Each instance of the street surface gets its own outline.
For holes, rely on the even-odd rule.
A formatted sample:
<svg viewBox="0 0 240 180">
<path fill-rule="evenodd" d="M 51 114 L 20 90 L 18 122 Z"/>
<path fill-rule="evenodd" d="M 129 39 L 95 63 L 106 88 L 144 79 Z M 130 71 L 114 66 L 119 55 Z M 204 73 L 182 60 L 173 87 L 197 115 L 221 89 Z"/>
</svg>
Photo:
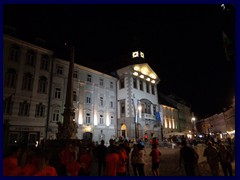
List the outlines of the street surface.
<svg viewBox="0 0 240 180">
<path fill-rule="evenodd" d="M 185 172 L 183 167 L 179 168 L 179 154 L 180 148 L 175 146 L 173 150 L 172 146 L 167 146 L 169 147 L 159 147 L 159 149 L 161 153 L 159 171 L 160 176 L 185 176 Z M 197 176 L 212 176 L 210 170 L 206 161 L 205 157 L 202 157 L 204 146 L 200 145 L 196 146 L 195 148 L 199 155 L 199 161 L 198 165 Z M 145 169 L 145 175 L 148 176 L 152 176 L 151 163 L 151 158 L 149 155 L 151 150 L 151 146 L 147 145 L 145 147 L 146 154 L 145 155 L 145 163 L 146 163 L 144 167 Z M 95 160 L 93 161 L 91 172 L 91 176 L 97 176 L 97 164 Z M 235 160 L 232 164 L 233 168 L 233 173 L 235 176 Z M 133 170 L 132 172 L 131 162 L 130 164 L 130 176 L 133 176 Z M 220 176 L 223 176 L 223 173 L 220 165 L 219 164 L 220 172 Z"/>
</svg>

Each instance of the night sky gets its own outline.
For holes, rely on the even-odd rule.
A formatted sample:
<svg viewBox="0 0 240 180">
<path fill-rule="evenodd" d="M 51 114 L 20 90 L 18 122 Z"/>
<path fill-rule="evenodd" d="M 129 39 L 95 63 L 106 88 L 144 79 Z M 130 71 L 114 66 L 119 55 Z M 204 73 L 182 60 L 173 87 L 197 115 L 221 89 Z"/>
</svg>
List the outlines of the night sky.
<svg viewBox="0 0 240 180">
<path fill-rule="evenodd" d="M 75 62 L 82 65 L 108 74 L 131 63 L 131 52 L 139 49 L 145 53 L 146 61 L 159 77 L 161 81 L 158 86 L 159 91 L 167 95 L 173 93 L 184 99 L 191 104 L 193 112 L 200 117 L 209 116 L 222 111 L 224 107 L 229 107 L 233 100 L 235 95 L 235 60 L 233 56 L 227 60 L 223 46 L 222 31 L 226 34 L 231 43 L 229 47 L 230 51 L 234 52 L 235 30 L 235 11 L 234 6 L 228 5 L 224 9 L 219 5 L 134 5 L 4 5 L 4 25 L 8 25 L 16 28 L 16 36 L 31 42 L 35 37 L 39 37 L 47 41 L 44 46 L 56 52 L 56 57 L 63 58 L 67 57 L 63 47 L 65 42 L 75 47 L 76 51 L 76 58 Z"/>
</svg>

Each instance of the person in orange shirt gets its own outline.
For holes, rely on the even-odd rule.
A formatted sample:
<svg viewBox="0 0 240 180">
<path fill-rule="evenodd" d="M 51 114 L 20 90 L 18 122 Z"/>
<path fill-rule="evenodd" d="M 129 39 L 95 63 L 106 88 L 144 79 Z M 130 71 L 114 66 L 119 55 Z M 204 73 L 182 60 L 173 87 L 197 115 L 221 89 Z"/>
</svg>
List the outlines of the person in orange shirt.
<svg viewBox="0 0 240 180">
<path fill-rule="evenodd" d="M 79 171 L 81 167 L 80 163 L 76 162 L 76 154 L 77 153 L 73 152 L 70 154 L 72 155 L 69 162 L 66 166 L 67 174 L 69 176 L 78 176 L 79 172 Z"/>
<path fill-rule="evenodd" d="M 10 151 L 10 155 L 4 158 L 3 161 L 3 175 L 6 176 L 18 176 L 22 174 L 22 170 L 20 166 L 19 165 L 18 159 L 21 152 L 21 148 L 17 147 L 11 147 Z"/>
<path fill-rule="evenodd" d="M 23 176 L 30 176 L 34 175 L 37 171 L 37 166 L 36 162 L 38 161 L 35 160 L 35 156 L 34 152 L 31 151 L 27 153 L 27 158 L 26 163 L 22 168 L 23 172 Z"/>
<path fill-rule="evenodd" d="M 90 153 L 90 149 L 86 147 L 84 147 L 81 152 L 80 157 L 79 159 L 80 163 L 81 166 L 79 175 L 88 176 L 90 175 L 90 173 L 92 158 Z"/>
<path fill-rule="evenodd" d="M 39 161 L 37 167 L 37 172 L 33 175 L 36 176 L 58 176 L 58 175 L 55 168 L 49 165 L 48 164 L 48 160 L 47 160 L 45 155 L 43 154 L 42 154 L 39 159 Z"/>
<path fill-rule="evenodd" d="M 111 146 L 109 149 L 109 150 L 106 156 L 106 163 L 105 174 L 103 175 L 108 176 L 116 176 L 117 174 L 117 167 L 119 163 L 119 156 L 117 152 L 117 147 L 115 146 Z"/>
<path fill-rule="evenodd" d="M 62 176 L 66 176 L 67 174 L 65 173 L 67 173 L 66 169 L 66 165 L 68 164 L 71 157 L 72 149 L 72 144 L 68 144 L 70 145 L 66 145 L 68 146 L 64 148 L 59 154 L 60 159 L 61 163 L 60 170 L 61 174 L 60 175 Z"/>
<path fill-rule="evenodd" d="M 121 144 L 119 146 L 119 153 L 118 151 L 119 158 L 119 162 L 117 168 L 117 176 L 126 176 L 126 166 L 128 159 L 127 153 L 125 149 L 124 150 L 124 146 L 125 145 Z"/>
</svg>

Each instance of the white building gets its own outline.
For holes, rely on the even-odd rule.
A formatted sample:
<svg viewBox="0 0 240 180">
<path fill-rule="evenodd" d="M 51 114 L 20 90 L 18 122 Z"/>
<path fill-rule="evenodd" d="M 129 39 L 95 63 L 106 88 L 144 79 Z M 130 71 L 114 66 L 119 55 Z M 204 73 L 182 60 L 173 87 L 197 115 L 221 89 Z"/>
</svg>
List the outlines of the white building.
<svg viewBox="0 0 240 180">
<path fill-rule="evenodd" d="M 78 131 L 77 135 L 78 139 L 90 139 L 94 141 L 99 141 L 103 139 L 107 142 L 112 136 L 116 136 L 115 130 L 116 128 L 116 85 L 117 79 L 113 77 L 83 66 L 76 64 L 75 63 L 73 76 L 74 80 L 73 101 L 73 105 L 75 109 L 75 120 L 78 125 Z M 48 126 L 49 131 L 47 137 L 55 139 L 57 131 L 58 131 L 57 122 L 63 122 L 63 116 L 61 115 L 64 111 L 65 100 L 66 94 L 68 75 L 69 62 L 61 59 L 56 58 L 54 62 L 53 69 L 53 78 L 52 85 L 51 102 L 50 111 L 49 128 Z"/>
<path fill-rule="evenodd" d="M 154 136 L 159 138 L 161 134 L 160 129 L 157 125 L 155 114 L 159 109 L 158 102 L 157 85 L 160 81 L 157 75 L 151 68 L 147 63 L 142 63 L 128 66 L 117 70 L 117 74 L 119 78 L 117 85 L 117 94 L 118 106 L 117 113 L 118 111 L 117 120 L 117 135 L 130 138 L 143 138 L 146 134 L 149 138 Z M 133 53 L 132 59 L 138 58 L 140 63 L 144 58 L 144 53 L 137 51 Z"/>
</svg>

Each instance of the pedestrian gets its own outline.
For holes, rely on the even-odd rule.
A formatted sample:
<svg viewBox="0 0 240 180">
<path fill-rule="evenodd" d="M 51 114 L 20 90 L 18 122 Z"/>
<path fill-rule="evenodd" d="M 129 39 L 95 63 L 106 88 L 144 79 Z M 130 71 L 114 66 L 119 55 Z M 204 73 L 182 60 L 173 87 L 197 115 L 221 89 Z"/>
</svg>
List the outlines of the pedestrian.
<svg viewBox="0 0 240 180">
<path fill-rule="evenodd" d="M 68 144 L 67 146 L 63 148 L 61 152 L 59 153 L 59 157 L 61 162 L 59 174 L 61 176 L 65 176 L 67 175 L 66 166 L 68 164 L 71 157 L 71 153 L 73 152 L 72 149 L 72 144 Z"/>
<path fill-rule="evenodd" d="M 127 153 L 126 152 L 124 148 L 124 146 L 125 145 L 121 144 L 120 143 L 118 152 L 119 158 L 119 162 L 117 166 L 117 176 L 126 176 L 126 166 L 128 159 Z"/>
<path fill-rule="evenodd" d="M 137 168 L 139 176 L 145 176 L 144 168 L 145 162 L 144 158 L 145 154 L 144 146 L 143 146 L 140 144 L 137 145 L 138 149 L 138 155 L 137 164 Z"/>
<path fill-rule="evenodd" d="M 180 150 L 179 167 L 183 163 L 186 176 L 195 176 L 195 169 L 196 169 L 199 156 L 192 147 L 188 146 L 186 140 L 182 140 L 181 146 L 182 144 L 182 146 Z"/>
<path fill-rule="evenodd" d="M 92 163 L 92 159 L 90 149 L 89 147 L 83 147 L 81 151 L 80 152 L 79 161 L 81 166 L 79 174 L 81 176 L 89 176 L 90 174 L 90 168 Z"/>
<path fill-rule="evenodd" d="M 152 157 L 152 172 L 154 176 L 159 176 L 159 166 L 161 153 L 158 148 L 156 144 L 153 144 L 152 146 L 152 150 L 149 155 Z"/>
<path fill-rule="evenodd" d="M 80 163 L 77 162 L 76 157 L 77 155 L 75 151 L 74 150 L 71 154 L 71 157 L 69 161 L 66 165 L 67 176 L 78 176 L 79 172 L 79 171 L 81 167 Z"/>
<path fill-rule="evenodd" d="M 52 166 L 51 166 L 48 164 L 49 160 L 45 154 L 41 154 L 39 158 L 39 160 L 37 166 L 37 172 L 33 175 L 36 176 L 58 176 L 56 169 Z"/>
<path fill-rule="evenodd" d="M 138 154 L 139 150 L 138 149 L 137 144 L 133 144 L 133 149 L 131 153 L 131 163 L 134 175 L 134 176 L 138 176 L 137 170 L 137 166 Z"/>
<path fill-rule="evenodd" d="M 131 147 L 129 146 L 129 142 L 126 138 L 125 140 L 124 142 L 123 146 L 124 144 L 124 148 L 125 150 L 127 155 L 126 170 L 126 175 L 129 176 L 130 176 L 130 170 L 129 165 L 130 157 Z"/>
<path fill-rule="evenodd" d="M 108 152 L 105 159 L 106 163 L 106 166 L 104 175 L 107 176 L 116 176 L 117 174 L 117 166 L 119 163 L 119 156 L 117 152 L 117 147 L 114 145 L 109 144 L 111 145 L 108 148 Z"/>
<path fill-rule="evenodd" d="M 18 176 L 22 174 L 22 169 L 19 165 L 19 163 L 18 159 L 20 155 L 22 150 L 21 148 L 17 146 L 13 146 L 13 148 L 12 146 L 9 152 L 9 155 L 5 157 L 4 156 L 3 163 L 3 175 L 6 176 Z"/>
<path fill-rule="evenodd" d="M 211 170 L 213 176 L 219 176 L 219 158 L 217 149 L 214 147 L 212 142 L 210 141 L 207 142 L 207 146 L 204 150 L 203 156 L 207 158 L 207 162 Z"/>
<path fill-rule="evenodd" d="M 102 171 L 105 172 L 106 163 L 105 160 L 107 151 L 107 147 L 105 145 L 105 141 L 103 140 L 101 140 L 101 142 L 99 146 L 97 146 L 96 152 L 98 163 L 98 176 L 101 176 L 102 175 Z"/>
<path fill-rule="evenodd" d="M 231 164 L 233 160 L 233 158 L 230 152 L 226 147 L 225 145 L 221 144 L 219 145 L 220 149 L 218 153 L 221 166 L 224 173 L 224 176 L 233 176 L 232 169 L 232 164 Z"/>
</svg>

